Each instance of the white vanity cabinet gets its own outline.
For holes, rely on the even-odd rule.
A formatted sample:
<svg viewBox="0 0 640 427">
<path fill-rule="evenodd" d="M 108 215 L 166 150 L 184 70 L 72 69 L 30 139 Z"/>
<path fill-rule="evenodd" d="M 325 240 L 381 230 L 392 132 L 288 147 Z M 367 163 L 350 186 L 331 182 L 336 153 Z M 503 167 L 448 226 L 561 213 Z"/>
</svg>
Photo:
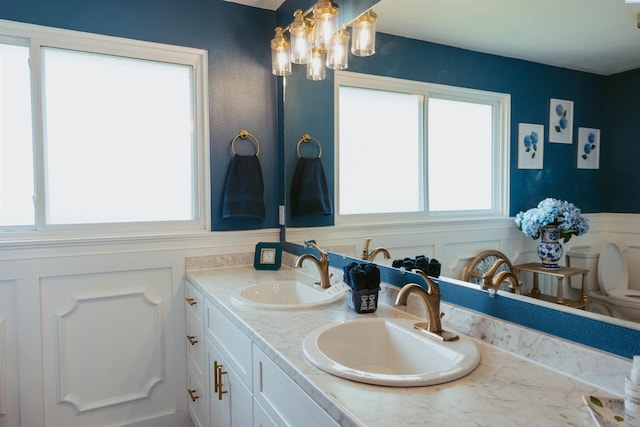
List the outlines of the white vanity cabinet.
<svg viewBox="0 0 640 427">
<path fill-rule="evenodd" d="M 187 281 L 186 287 L 187 309 L 187 337 L 189 396 L 189 412 L 196 427 L 271 427 L 288 426 L 323 427 L 339 425 L 319 406 L 240 329 L 208 297 Z M 191 343 L 202 335 L 204 330 L 204 364 L 200 370 L 200 342 Z"/>
<path fill-rule="evenodd" d="M 208 368 L 210 401 L 210 418 L 212 427 L 241 427 L 253 425 L 251 364 L 252 358 L 252 344 L 249 338 L 243 333 L 208 300 L 205 305 L 205 331 L 207 342 Z"/>
<path fill-rule="evenodd" d="M 187 365 L 187 393 L 189 397 L 188 408 L 195 427 L 209 427 L 209 398 L 206 368 L 206 349 L 204 329 L 204 301 L 203 294 L 187 281 L 185 290 L 186 310 L 186 331 Z"/>
</svg>

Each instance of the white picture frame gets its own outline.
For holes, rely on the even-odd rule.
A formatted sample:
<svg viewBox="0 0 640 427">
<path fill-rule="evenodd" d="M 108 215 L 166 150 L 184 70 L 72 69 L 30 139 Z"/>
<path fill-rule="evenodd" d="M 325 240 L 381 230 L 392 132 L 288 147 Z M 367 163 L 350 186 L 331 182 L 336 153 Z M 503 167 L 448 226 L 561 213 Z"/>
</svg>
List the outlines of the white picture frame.
<svg viewBox="0 0 640 427">
<path fill-rule="evenodd" d="M 600 129 L 579 127 L 578 131 L 577 168 L 580 169 L 599 169 L 600 137 Z"/>
<path fill-rule="evenodd" d="M 523 123 L 518 124 L 518 169 L 543 169 L 544 147 L 544 125 Z"/>
<path fill-rule="evenodd" d="M 557 143 L 572 144 L 574 111 L 574 105 L 573 101 L 563 100 L 552 98 L 550 99 L 549 122 L 549 133 L 548 138 L 549 142 Z"/>
</svg>

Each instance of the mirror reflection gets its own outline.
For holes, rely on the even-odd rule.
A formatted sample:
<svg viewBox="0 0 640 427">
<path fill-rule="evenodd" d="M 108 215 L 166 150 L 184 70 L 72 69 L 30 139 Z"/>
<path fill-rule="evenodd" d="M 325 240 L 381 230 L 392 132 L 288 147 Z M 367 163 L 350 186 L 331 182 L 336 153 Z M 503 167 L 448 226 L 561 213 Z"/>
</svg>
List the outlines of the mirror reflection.
<svg viewBox="0 0 640 427">
<path fill-rule="evenodd" d="M 548 46 L 537 48 L 531 39 L 514 54 L 448 40 L 432 32 L 430 41 L 418 40 L 411 36 L 408 22 L 418 20 L 421 26 L 438 29 L 447 25 L 446 14 L 456 12 L 446 8 L 446 2 L 419 2 L 383 0 L 373 8 L 378 13 L 376 54 L 367 58 L 350 57 L 349 72 L 501 93 L 510 96 L 509 137 L 506 144 L 510 152 L 506 173 L 502 176 L 508 201 L 504 215 L 461 216 L 436 214 L 417 218 L 406 214 L 399 219 L 385 214 L 358 216 L 341 215 L 339 203 L 334 204 L 334 215 L 293 219 L 287 211 L 287 240 L 296 244 L 313 237 L 326 247 L 349 247 L 348 255 L 360 259 L 374 248 L 385 248 L 391 257 L 376 256 L 374 263 L 391 266 L 394 261 L 423 256 L 441 262 L 443 277 L 474 282 L 488 290 L 497 289 L 514 293 L 514 298 L 533 300 L 528 294 L 550 295 L 555 299 L 581 301 L 588 295 L 593 318 L 610 321 L 605 315 L 636 322 L 633 316 L 615 314 L 612 298 L 599 274 L 610 267 L 599 267 L 603 249 L 615 242 L 621 256 L 605 265 L 616 264 L 617 275 L 627 275 L 629 280 L 611 279 L 628 299 L 624 302 L 632 315 L 640 312 L 633 304 L 634 294 L 640 287 L 640 236 L 638 232 L 640 197 L 636 186 L 628 192 L 628 182 L 640 179 L 638 172 L 631 171 L 627 160 L 632 138 L 639 131 L 637 121 L 631 120 L 628 112 L 639 110 L 640 70 L 637 55 L 623 53 L 630 47 L 620 43 L 592 64 L 611 68 L 586 71 L 576 44 L 571 46 L 575 55 L 559 55 Z M 285 192 L 291 188 L 296 143 L 304 133 L 313 134 L 324 147 L 323 162 L 332 199 L 336 201 L 339 181 L 353 178 L 347 173 L 335 174 L 335 166 L 339 161 L 339 133 L 334 125 L 338 108 L 334 98 L 335 72 L 328 72 L 325 81 L 311 82 L 295 71 L 286 78 L 284 114 L 285 146 Z M 565 244 L 561 265 L 574 270 L 565 271 L 561 283 L 556 276 L 516 267 L 538 262 L 537 241 L 522 234 L 512 220 L 516 213 L 533 207 L 547 197 L 568 200 L 581 208 L 591 221 L 590 232 Z M 519 127 L 522 123 L 543 125 L 544 163 L 540 169 L 522 169 L 517 166 Z M 549 143 L 551 99 L 555 98 L 572 101 L 575 108 L 572 144 Z M 582 169 L 577 166 L 579 128 L 601 129 L 604 135 L 602 161 L 598 169 Z M 513 21 L 499 21 L 502 13 L 494 11 L 490 2 L 483 5 L 483 15 L 491 16 L 490 27 L 504 39 L 513 39 Z M 467 277 L 477 257 L 487 250 L 500 251 L 511 265 L 485 263 L 480 277 Z M 416 5 L 422 3 L 439 11 L 439 25 L 426 25 Z M 451 181 L 462 182 L 471 189 L 478 185 L 472 165 L 467 172 L 451 175 Z M 617 13 L 636 19 L 639 5 L 606 3 Z M 580 17 L 586 22 L 602 13 L 594 8 Z M 542 7 L 528 15 L 531 22 L 545 22 L 546 17 L 535 15 Z M 486 30 L 478 28 L 477 33 L 470 32 L 474 41 L 480 43 Z M 612 53 L 627 60 L 626 64 L 612 66 Z M 403 20 L 385 23 L 393 8 Z M 630 39 L 638 52 L 640 40 L 632 31 Z M 538 55 L 548 53 L 548 60 L 527 56 L 527 50 Z M 568 309 L 581 314 L 586 307 Z M 571 29 L 565 18 L 564 27 L 555 30 Z M 384 174 L 386 170 L 372 170 L 372 174 Z M 384 198 L 386 193 L 378 189 L 378 197 Z"/>
</svg>

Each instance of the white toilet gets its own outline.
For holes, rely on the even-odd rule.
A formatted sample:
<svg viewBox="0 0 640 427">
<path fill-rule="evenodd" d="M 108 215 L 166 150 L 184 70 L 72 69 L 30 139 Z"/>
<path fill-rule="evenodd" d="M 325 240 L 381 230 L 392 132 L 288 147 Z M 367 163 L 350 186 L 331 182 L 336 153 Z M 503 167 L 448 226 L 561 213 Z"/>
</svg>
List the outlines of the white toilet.
<svg viewBox="0 0 640 427">
<path fill-rule="evenodd" d="M 631 321 L 640 322 L 640 290 L 629 289 L 629 274 L 626 262 L 621 252 L 615 243 L 609 243 L 603 247 L 599 255 L 597 267 L 597 279 L 599 290 L 592 290 L 589 292 L 590 306 L 591 311 L 598 312 L 622 319 Z"/>
</svg>

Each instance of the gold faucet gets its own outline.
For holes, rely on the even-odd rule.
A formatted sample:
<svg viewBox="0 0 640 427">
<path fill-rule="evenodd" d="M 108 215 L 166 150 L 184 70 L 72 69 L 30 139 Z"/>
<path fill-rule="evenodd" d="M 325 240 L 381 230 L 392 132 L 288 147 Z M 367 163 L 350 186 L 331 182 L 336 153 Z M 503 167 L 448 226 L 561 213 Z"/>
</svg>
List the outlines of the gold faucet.
<svg viewBox="0 0 640 427">
<path fill-rule="evenodd" d="M 317 246 L 314 241 L 305 241 L 305 249 L 310 247 L 316 250 L 319 254 L 319 258 L 309 253 L 302 254 L 295 260 L 295 268 L 300 268 L 302 265 L 305 259 L 310 260 L 318 269 L 320 277 L 320 285 L 324 290 L 331 286 L 330 282 L 329 267 L 329 260 L 328 253 Z"/>
<path fill-rule="evenodd" d="M 406 306 L 409 294 L 414 293 L 418 295 L 422 300 L 425 306 L 427 314 L 427 322 L 420 322 L 413 325 L 413 328 L 427 335 L 435 338 L 441 341 L 454 341 L 459 339 L 458 335 L 442 329 L 440 318 L 445 314 L 440 312 L 440 293 L 439 284 L 430 279 L 425 273 L 417 269 L 411 271 L 421 276 L 427 284 L 427 290 L 415 283 L 409 283 L 402 287 L 397 296 L 395 303 L 398 306 Z"/>
<path fill-rule="evenodd" d="M 509 287 L 512 292 L 519 293 L 520 284 L 519 280 L 511 270 L 507 270 L 496 272 L 501 265 L 506 265 L 510 267 L 507 261 L 503 259 L 498 259 L 494 264 L 483 276 L 482 290 L 487 290 L 491 289 L 497 291 L 504 282 L 509 282 Z"/>
<path fill-rule="evenodd" d="M 373 250 L 369 253 L 369 245 L 372 238 L 366 238 L 364 244 L 362 252 L 362 260 L 368 261 L 372 261 L 379 253 L 383 253 L 384 259 L 390 259 L 391 257 L 389 252 L 386 248 L 380 247 Z"/>
</svg>

